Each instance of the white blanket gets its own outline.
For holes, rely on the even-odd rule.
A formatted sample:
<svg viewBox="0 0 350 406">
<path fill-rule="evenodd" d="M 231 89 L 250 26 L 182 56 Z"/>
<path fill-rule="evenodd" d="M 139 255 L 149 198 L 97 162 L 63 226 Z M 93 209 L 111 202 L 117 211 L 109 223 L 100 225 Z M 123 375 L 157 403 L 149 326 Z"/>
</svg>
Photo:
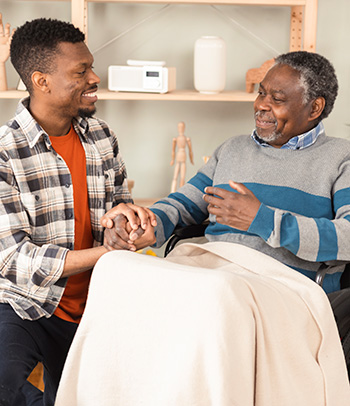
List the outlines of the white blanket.
<svg viewBox="0 0 350 406">
<path fill-rule="evenodd" d="M 324 291 L 312 281 L 264 254 L 240 245 L 219 242 L 203 244 L 184 244 L 178 247 L 165 259 L 123 251 L 108 253 L 99 260 L 93 272 L 87 306 L 66 362 L 55 406 L 292 406 L 350 406 L 350 391 L 343 354 L 331 308 Z"/>
</svg>

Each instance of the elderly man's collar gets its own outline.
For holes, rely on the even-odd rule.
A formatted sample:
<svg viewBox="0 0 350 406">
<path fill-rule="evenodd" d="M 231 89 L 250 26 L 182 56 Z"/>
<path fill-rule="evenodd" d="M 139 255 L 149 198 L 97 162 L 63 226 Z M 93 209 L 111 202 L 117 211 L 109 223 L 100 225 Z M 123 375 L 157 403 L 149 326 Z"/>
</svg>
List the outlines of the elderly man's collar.
<svg viewBox="0 0 350 406">
<path fill-rule="evenodd" d="M 319 136 L 325 133 L 324 125 L 321 121 L 317 126 L 307 132 L 292 138 L 285 144 L 280 149 L 300 150 L 308 147 L 314 144 Z M 263 147 L 269 147 L 273 148 L 272 146 L 260 138 L 257 134 L 255 128 L 251 135 L 252 139 L 259 145 Z"/>
</svg>

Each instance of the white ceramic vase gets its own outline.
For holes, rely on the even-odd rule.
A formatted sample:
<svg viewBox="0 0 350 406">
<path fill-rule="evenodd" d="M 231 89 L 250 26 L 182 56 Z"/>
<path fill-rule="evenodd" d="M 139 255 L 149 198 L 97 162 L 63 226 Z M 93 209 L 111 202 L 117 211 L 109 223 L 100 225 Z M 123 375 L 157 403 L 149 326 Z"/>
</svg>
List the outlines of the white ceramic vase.
<svg viewBox="0 0 350 406">
<path fill-rule="evenodd" d="M 194 88 L 201 93 L 208 94 L 213 94 L 218 93 L 224 90 L 226 82 L 226 43 L 222 38 L 215 36 L 204 36 L 196 40 L 194 52 Z"/>
</svg>

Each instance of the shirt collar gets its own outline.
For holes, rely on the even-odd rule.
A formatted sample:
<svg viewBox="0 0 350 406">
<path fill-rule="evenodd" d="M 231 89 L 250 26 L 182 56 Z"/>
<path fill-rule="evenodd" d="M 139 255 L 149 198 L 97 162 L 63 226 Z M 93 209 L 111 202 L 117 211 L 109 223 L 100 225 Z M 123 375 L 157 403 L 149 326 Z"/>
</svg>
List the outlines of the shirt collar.
<svg viewBox="0 0 350 406">
<path fill-rule="evenodd" d="M 300 150 L 308 147 L 314 144 L 319 136 L 325 133 L 324 125 L 321 121 L 317 126 L 307 132 L 292 138 L 285 144 L 280 149 Z M 251 138 L 259 145 L 265 147 L 272 147 L 272 146 L 260 138 L 257 134 L 255 128 L 251 134 Z"/>
<path fill-rule="evenodd" d="M 30 97 L 26 97 L 20 101 L 17 107 L 16 114 L 15 118 L 28 140 L 30 147 L 33 147 L 38 141 L 42 136 L 46 142 L 49 146 L 51 144 L 49 138 L 47 134 L 35 120 L 28 109 Z M 75 130 L 79 129 L 80 134 L 84 136 L 88 130 L 88 122 L 85 118 L 81 117 L 76 117 L 73 121 L 76 125 Z"/>
</svg>

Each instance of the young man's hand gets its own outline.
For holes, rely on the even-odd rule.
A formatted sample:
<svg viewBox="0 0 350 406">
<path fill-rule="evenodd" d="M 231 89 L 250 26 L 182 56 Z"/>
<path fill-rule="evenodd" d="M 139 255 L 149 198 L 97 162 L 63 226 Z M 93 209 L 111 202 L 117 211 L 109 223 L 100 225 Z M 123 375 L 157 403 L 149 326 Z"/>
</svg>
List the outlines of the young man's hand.
<svg viewBox="0 0 350 406">
<path fill-rule="evenodd" d="M 101 225 L 105 227 L 105 231 L 104 244 L 106 248 L 110 250 L 119 249 L 125 249 L 134 251 L 145 247 L 151 245 L 156 241 L 153 227 L 157 224 L 155 214 L 147 208 L 140 207 L 130 203 L 122 203 L 107 212 L 100 220 Z"/>
</svg>

